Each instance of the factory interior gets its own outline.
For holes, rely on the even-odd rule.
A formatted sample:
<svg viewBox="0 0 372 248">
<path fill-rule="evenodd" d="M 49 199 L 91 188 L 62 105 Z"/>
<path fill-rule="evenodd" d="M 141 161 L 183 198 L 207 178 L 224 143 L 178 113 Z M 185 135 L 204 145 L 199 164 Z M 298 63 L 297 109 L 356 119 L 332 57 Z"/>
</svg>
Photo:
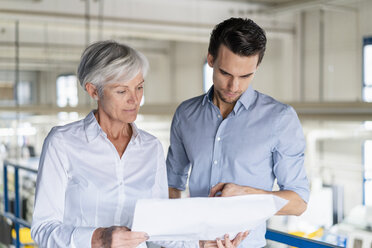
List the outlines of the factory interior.
<svg viewBox="0 0 372 248">
<path fill-rule="evenodd" d="M 148 58 L 150 66 L 139 113 L 135 122 L 138 127 L 157 137 L 161 143 L 166 157 L 170 141 L 170 129 L 173 115 L 178 105 L 185 100 L 206 93 L 212 84 L 211 69 L 207 63 L 209 37 L 214 26 L 222 21 L 231 17 L 251 18 L 266 31 L 267 43 L 265 55 L 252 83 L 254 89 L 292 106 L 298 114 L 306 140 L 305 165 L 311 191 L 307 209 L 301 216 L 273 216 L 268 222 L 268 228 L 307 239 L 320 241 L 337 247 L 358 248 L 372 248 L 372 0 L 0 0 L 0 162 L 1 166 L 0 175 L 0 247 L 38 247 L 32 240 L 27 227 L 19 226 L 19 237 L 15 233 L 14 219 L 8 218 L 6 213 L 15 212 L 15 199 L 19 199 L 19 218 L 30 224 L 32 220 L 37 169 L 44 140 L 52 128 L 82 119 L 96 107 L 96 103 L 82 88 L 77 79 L 77 70 L 82 52 L 91 43 L 101 40 L 113 40 L 130 45 L 141 52 Z M 266 247 L 292 247 L 282 243 L 268 240 Z M 5 163 L 15 164 L 31 170 L 20 169 L 17 173 L 15 168 Z M 17 193 L 15 183 L 19 185 Z M 17 237 L 21 245 L 16 244 Z"/>
</svg>

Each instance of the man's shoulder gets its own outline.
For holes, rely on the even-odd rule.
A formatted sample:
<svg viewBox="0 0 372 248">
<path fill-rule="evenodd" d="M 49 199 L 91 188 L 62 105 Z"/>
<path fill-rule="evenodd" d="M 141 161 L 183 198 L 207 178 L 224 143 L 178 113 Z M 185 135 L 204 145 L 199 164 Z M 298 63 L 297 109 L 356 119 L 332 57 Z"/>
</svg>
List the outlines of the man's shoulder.
<svg viewBox="0 0 372 248">
<path fill-rule="evenodd" d="M 206 94 L 202 94 L 204 95 L 197 96 L 186 100 L 181 103 L 177 108 L 176 113 L 178 114 L 182 114 L 196 111 L 196 109 L 200 107 L 202 104 Z"/>
<path fill-rule="evenodd" d="M 257 94 L 256 107 L 259 107 L 265 109 L 270 112 L 280 114 L 287 111 L 292 108 L 291 106 L 280 101 L 271 96 L 265 94 L 257 91 L 256 90 Z"/>
</svg>

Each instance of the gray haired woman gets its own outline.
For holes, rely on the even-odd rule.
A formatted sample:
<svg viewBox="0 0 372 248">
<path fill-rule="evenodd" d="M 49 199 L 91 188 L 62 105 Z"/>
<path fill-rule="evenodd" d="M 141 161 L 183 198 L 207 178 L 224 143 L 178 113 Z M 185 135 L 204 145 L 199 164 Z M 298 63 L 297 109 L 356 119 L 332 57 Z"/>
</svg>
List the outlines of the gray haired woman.
<svg viewBox="0 0 372 248">
<path fill-rule="evenodd" d="M 93 43 L 83 52 L 78 71 L 78 77 L 81 85 L 93 99 L 97 100 L 98 108 L 87 115 L 85 119 L 62 126 L 54 127 L 45 139 L 40 160 L 36 189 L 35 204 L 31 233 L 33 238 L 40 247 L 75 247 L 79 248 L 88 247 L 146 247 L 147 233 L 130 231 L 136 200 L 143 198 L 168 198 L 168 189 L 164 156 L 161 144 L 155 137 L 144 131 L 137 128 L 134 122 L 137 116 L 143 94 L 144 79 L 148 69 L 148 62 L 144 55 L 130 47 L 111 41 Z M 162 246 L 173 247 L 199 247 L 199 242 L 163 242 Z M 200 242 L 201 247 L 235 247 L 227 241 L 226 246 L 212 242 Z M 239 235 L 237 244 L 246 236 Z"/>
<path fill-rule="evenodd" d="M 97 100 L 98 108 L 88 114 L 85 119 L 63 126 L 54 127 L 45 139 L 40 160 L 35 199 L 35 206 L 31 231 L 33 239 L 42 247 L 136 247 L 147 239 L 146 233 L 128 231 L 131 226 L 136 200 L 140 198 L 168 198 L 168 192 L 164 156 L 161 144 L 155 137 L 140 129 L 134 124 L 143 94 L 144 79 L 148 69 L 148 62 L 144 55 L 128 46 L 111 41 L 93 43 L 84 51 L 78 70 L 78 77 L 81 85 L 93 99 Z"/>
</svg>

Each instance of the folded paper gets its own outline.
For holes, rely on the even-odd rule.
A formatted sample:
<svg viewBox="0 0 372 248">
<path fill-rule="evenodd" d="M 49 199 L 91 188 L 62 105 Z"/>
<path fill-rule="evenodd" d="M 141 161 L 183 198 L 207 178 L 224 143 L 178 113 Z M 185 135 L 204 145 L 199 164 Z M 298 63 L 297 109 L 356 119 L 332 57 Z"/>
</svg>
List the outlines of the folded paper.
<svg viewBox="0 0 372 248">
<path fill-rule="evenodd" d="M 253 229 L 264 222 L 284 206 L 288 201 L 279 197 L 268 194 L 250 195 L 230 197 L 196 198 L 168 199 L 142 199 L 137 201 L 133 222 L 132 231 L 142 231 L 147 233 L 150 237 L 149 241 L 180 241 L 203 240 L 214 240 L 217 238 L 223 238 L 224 234 L 229 234 L 230 238 L 235 237 L 237 233 Z"/>
</svg>

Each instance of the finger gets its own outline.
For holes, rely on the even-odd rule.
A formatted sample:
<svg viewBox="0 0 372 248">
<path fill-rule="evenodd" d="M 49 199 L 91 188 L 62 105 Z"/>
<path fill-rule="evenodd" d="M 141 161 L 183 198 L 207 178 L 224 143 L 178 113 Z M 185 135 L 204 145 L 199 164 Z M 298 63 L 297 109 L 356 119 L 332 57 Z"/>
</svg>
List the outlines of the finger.
<svg viewBox="0 0 372 248">
<path fill-rule="evenodd" d="M 231 242 L 229 238 L 229 235 L 227 234 L 225 234 L 224 239 L 225 243 L 225 247 L 228 248 L 233 248 L 233 244 Z"/>
<path fill-rule="evenodd" d="M 135 247 L 139 246 L 139 245 L 147 240 L 146 238 L 142 238 L 128 239 L 123 237 L 119 237 L 114 241 L 116 242 L 112 242 L 112 244 L 116 244 L 119 247 Z"/>
<path fill-rule="evenodd" d="M 225 247 L 222 243 L 221 239 L 217 238 L 216 241 L 217 247 L 220 248 L 225 248 Z"/>
<path fill-rule="evenodd" d="M 149 236 L 147 233 L 143 232 L 136 232 L 130 231 L 126 231 L 121 234 L 121 236 L 125 239 L 139 239 L 143 240 L 142 239 L 146 240 L 150 237 Z"/>
<path fill-rule="evenodd" d="M 218 191 L 219 192 L 222 191 L 225 184 L 226 183 L 219 183 L 213 187 L 212 188 L 210 192 L 209 197 L 214 197 Z"/>
<path fill-rule="evenodd" d="M 142 243 L 146 241 L 147 240 L 135 239 L 133 240 L 126 240 L 124 244 L 123 242 L 124 247 L 132 248 L 136 248 L 137 247 Z"/>
<path fill-rule="evenodd" d="M 206 248 L 218 248 L 216 241 L 209 241 L 205 242 L 203 247 Z"/>
<path fill-rule="evenodd" d="M 234 239 L 232 242 L 232 245 L 236 247 L 239 245 L 244 238 L 244 235 L 241 231 Z"/>
</svg>

